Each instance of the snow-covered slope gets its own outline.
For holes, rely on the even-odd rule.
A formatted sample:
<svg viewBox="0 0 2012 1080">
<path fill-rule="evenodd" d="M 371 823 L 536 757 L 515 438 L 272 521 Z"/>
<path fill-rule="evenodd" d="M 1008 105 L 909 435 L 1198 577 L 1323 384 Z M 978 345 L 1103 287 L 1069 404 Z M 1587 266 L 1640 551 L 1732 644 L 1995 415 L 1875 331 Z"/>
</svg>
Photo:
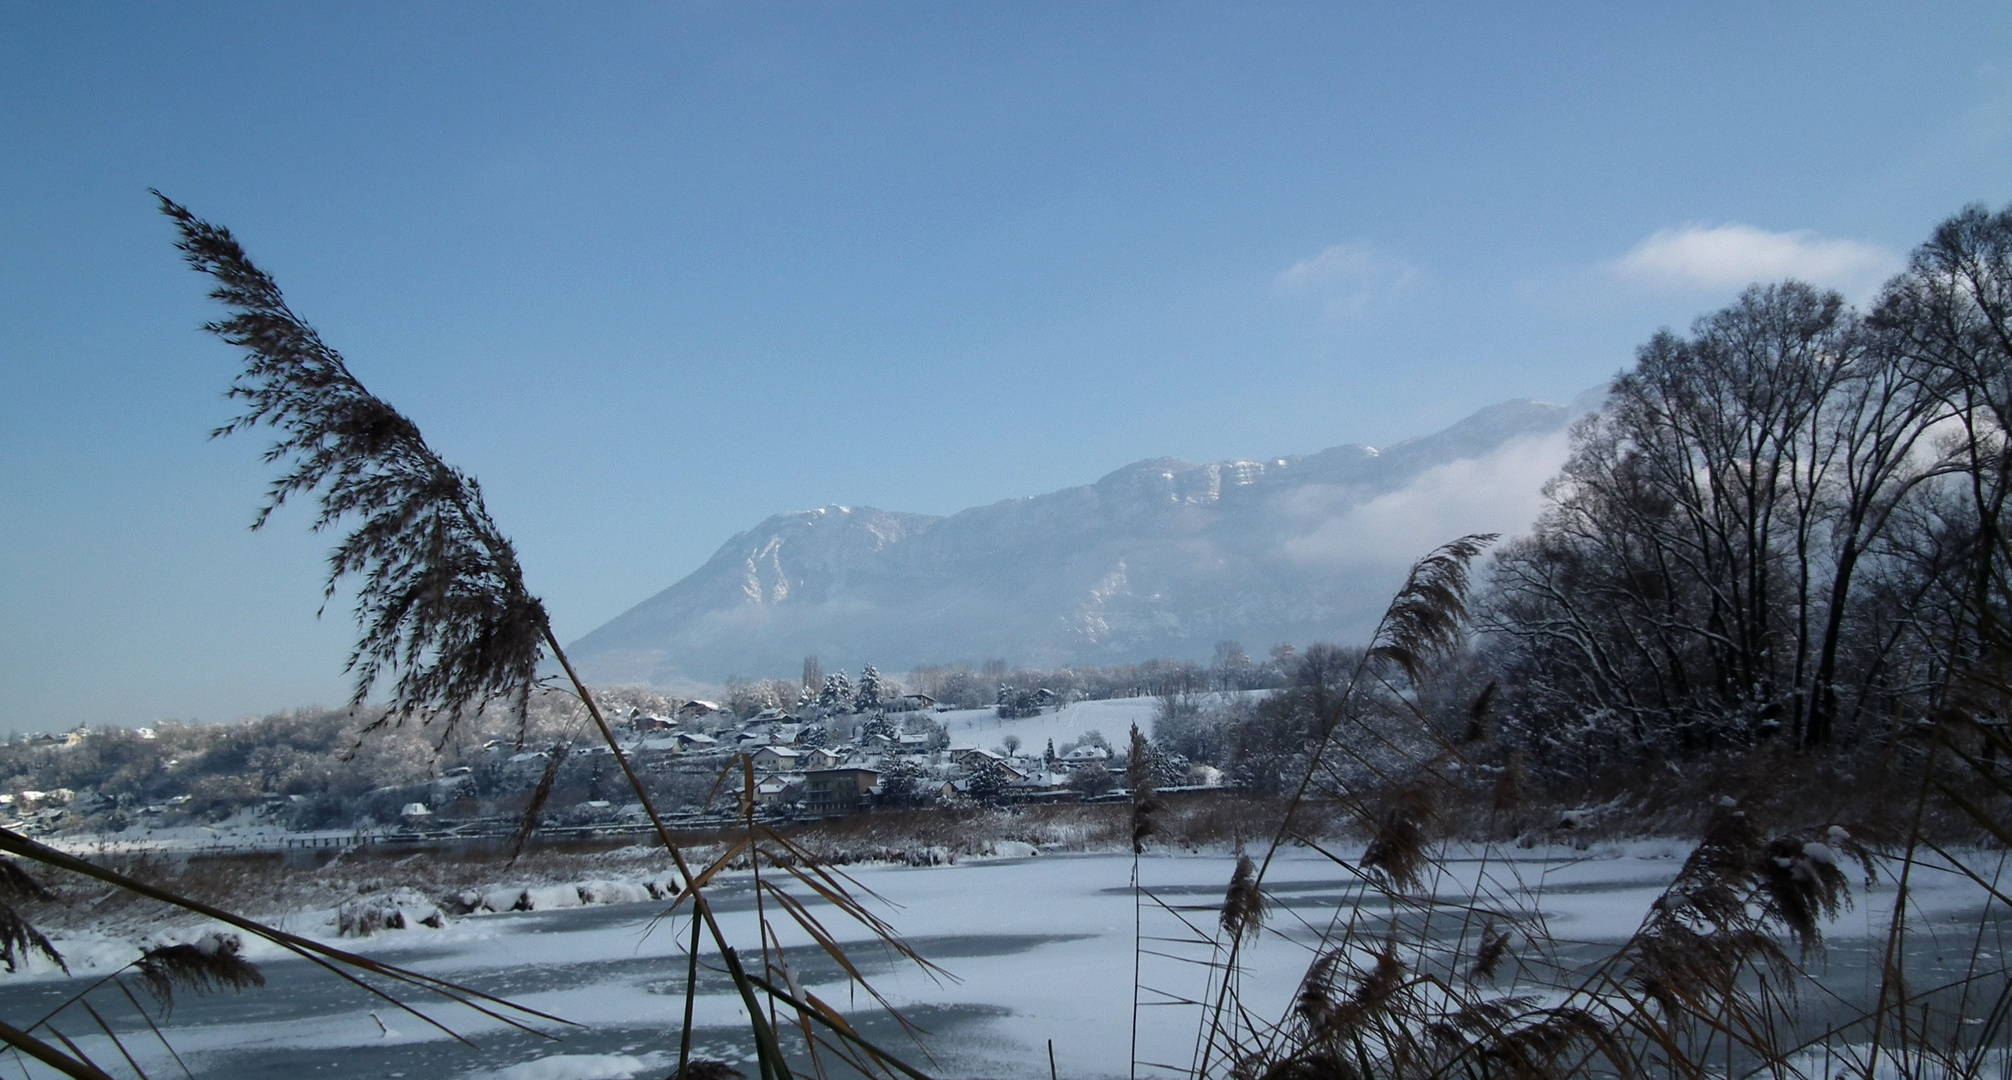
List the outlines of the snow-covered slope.
<svg viewBox="0 0 2012 1080">
<path fill-rule="evenodd" d="M 1520 531 L 1536 513 L 1541 485 L 1564 458 L 1566 425 L 1598 397 L 1586 396 L 1570 407 L 1525 400 L 1494 405 L 1440 432 L 1383 449 L 1351 444 L 1304 456 L 1196 465 L 1168 458 L 1137 462 L 1088 485 L 966 510 L 946 518 L 840 506 L 778 515 L 731 539 L 699 570 L 580 639 L 568 652 L 598 682 L 659 682 L 794 674 L 805 655 L 818 654 L 828 671 L 872 662 L 889 671 L 924 663 L 997 657 L 1023 664 L 1106 663 L 1157 657 L 1206 658 L 1217 641 L 1236 638 L 1255 654 L 1280 641 L 1351 640 L 1364 634 L 1411 560 L 1435 544 L 1470 531 Z"/>
<path fill-rule="evenodd" d="M 1125 748 L 1130 727 L 1135 725 L 1150 736 L 1157 705 L 1156 698 L 1139 697 L 1075 702 L 1059 709 L 1046 709 L 1034 716 L 1001 720 L 994 709 L 957 710 L 936 714 L 934 718 L 945 726 L 951 748 L 974 747 L 996 750 L 1009 734 L 1020 739 L 1020 752 L 1039 756 L 1050 742 L 1057 747 L 1082 740 L 1093 731 L 1102 736 L 1112 748 Z"/>
</svg>

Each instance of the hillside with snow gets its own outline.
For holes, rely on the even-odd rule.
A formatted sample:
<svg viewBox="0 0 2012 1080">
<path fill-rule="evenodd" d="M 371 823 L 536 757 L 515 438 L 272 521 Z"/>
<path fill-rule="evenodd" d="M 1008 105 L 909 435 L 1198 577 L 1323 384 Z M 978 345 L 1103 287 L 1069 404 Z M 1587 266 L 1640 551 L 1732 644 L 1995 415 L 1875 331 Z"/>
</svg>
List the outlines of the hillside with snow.
<svg viewBox="0 0 2012 1080">
<path fill-rule="evenodd" d="M 1160 657 L 1205 659 L 1219 640 L 1236 639 L 1255 652 L 1278 642 L 1346 641 L 1364 636 L 1411 560 L 1436 544 L 1471 531 L 1522 531 L 1539 508 L 1541 486 L 1564 459 L 1568 423 L 1599 400 L 1591 392 L 1567 406 L 1522 399 L 1491 406 L 1435 434 L 1380 449 L 1354 443 L 1308 455 L 1198 465 L 1167 458 L 1135 462 L 1091 484 L 936 517 L 841 505 L 777 515 L 728 541 L 703 567 L 568 646 L 589 679 L 606 683 L 656 683 L 794 674 L 805 655 L 819 655 L 828 670 L 871 662 L 891 671 L 927 663 L 999 657 L 1022 665 L 1100 664 Z"/>
</svg>

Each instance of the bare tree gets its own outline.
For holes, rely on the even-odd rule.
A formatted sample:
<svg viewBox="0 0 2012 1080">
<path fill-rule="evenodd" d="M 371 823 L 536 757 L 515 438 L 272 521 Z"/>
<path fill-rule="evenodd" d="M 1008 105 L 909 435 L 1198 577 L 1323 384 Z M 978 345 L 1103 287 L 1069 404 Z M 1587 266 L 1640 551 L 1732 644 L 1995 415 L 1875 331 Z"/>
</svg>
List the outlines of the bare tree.
<svg viewBox="0 0 2012 1080">
<path fill-rule="evenodd" d="M 1782 729 L 1799 744 L 1828 742 L 1839 714 L 1841 657 L 1853 655 L 1856 679 L 1877 678 L 1898 638 L 1867 631 L 1879 618 L 1859 602 L 1869 564 L 1892 538 L 1897 514 L 1946 468 L 1919 452 L 1948 408 L 1921 377 L 1923 365 L 1895 347 L 1892 332 L 1869 328 L 1836 295 L 1793 282 L 1750 289 L 1728 308 L 1698 320 L 1687 337 L 1661 332 L 1639 351 L 1635 367 L 1615 378 L 1607 408 L 1576 428 L 1573 456 L 1547 491 L 1553 503 L 1532 535 L 1500 552 L 1483 626 L 1510 638 L 1526 715 L 1555 724 L 1598 713 L 1636 742 L 1669 738 L 1689 746 L 1748 741 Z"/>
</svg>

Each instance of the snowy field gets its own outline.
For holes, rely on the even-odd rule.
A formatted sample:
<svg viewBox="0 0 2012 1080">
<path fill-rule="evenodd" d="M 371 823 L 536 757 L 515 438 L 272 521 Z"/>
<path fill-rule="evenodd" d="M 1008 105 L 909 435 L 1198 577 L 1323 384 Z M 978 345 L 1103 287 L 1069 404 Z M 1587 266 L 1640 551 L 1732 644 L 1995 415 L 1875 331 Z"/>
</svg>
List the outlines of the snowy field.
<svg viewBox="0 0 2012 1080">
<path fill-rule="evenodd" d="M 935 714 L 935 719 L 945 725 L 951 746 L 997 749 L 1006 735 L 1016 735 L 1021 741 L 1020 753 L 1040 755 L 1051 738 L 1058 750 L 1067 743 L 1078 741 L 1092 731 L 1102 734 L 1114 750 L 1123 751 L 1132 724 L 1150 736 L 1157 702 L 1152 696 L 1076 702 L 1056 710 L 1044 710 L 1041 715 L 1002 721 L 993 709 L 957 710 Z"/>
<path fill-rule="evenodd" d="M 391 930 L 360 944 L 371 955 L 504 996 L 580 1024 L 552 1030 L 557 1042 L 512 1032 L 451 1006 L 428 1010 L 479 1045 L 473 1050 L 300 962 L 254 953 L 270 980 L 266 990 L 179 1000 L 167 1031 L 197 1077 L 422 1077 L 589 1080 L 663 1075 L 675 1051 L 683 973 L 675 928 L 649 922 L 658 905 L 639 903 L 467 917 L 439 929 Z M 1095 854 L 970 861 L 932 868 L 859 867 L 854 877 L 889 901 L 882 912 L 924 953 L 956 976 L 939 982 L 862 944 L 855 954 L 879 987 L 930 1033 L 931 1074 L 946 1077 L 1046 1077 L 1049 1040 L 1061 1075 L 1082 1078 L 1126 1075 L 1133 974 L 1133 912 L 1130 856 Z M 1527 901 L 1544 913 L 1554 938 L 1596 952 L 1628 936 L 1686 854 L 1683 844 L 1647 842 L 1596 850 L 1519 853 L 1516 864 L 1490 863 L 1487 872 L 1520 881 Z M 1291 852 L 1272 868 L 1269 883 L 1277 905 L 1243 982 L 1247 1003 L 1274 1017 L 1283 1012 L 1308 959 L 1309 926 L 1332 916 L 1343 875 L 1317 856 Z M 1889 885 L 1860 896 L 1854 909 L 1830 927 L 1827 985 L 1845 993 L 1871 986 L 1869 952 L 1882 936 L 1894 890 Z M 1234 862 L 1229 856 L 1163 855 L 1144 859 L 1142 881 L 1171 905 L 1218 903 Z M 1948 875 L 1917 876 L 1919 914 L 1967 955 L 1982 895 Z M 723 978 L 702 977 L 697 1042 L 708 1055 L 744 1058 L 736 1001 Z M 1143 1009 L 1141 1057 L 1185 1065 L 1193 1051 L 1196 1013 L 1192 1006 Z M 83 985 L 45 973 L 0 980 L 0 1015 L 19 1025 Z M 1203 969 L 1148 955 L 1141 981 L 1176 995 L 1199 995 Z M 797 975 L 812 991 L 843 1006 L 847 998 L 831 967 L 785 935 Z M 733 939 L 756 940 L 744 883 L 726 882 L 717 905 Z M 82 941 L 69 943 L 84 978 L 96 977 L 123 960 L 114 949 Z M 127 1043 L 152 1073 L 180 1072 L 140 1030 Z M 900 1037 L 856 1001 L 862 1030 L 894 1047 Z M 327 913 L 302 913 L 291 929 L 328 934 Z M 1161 912 L 1146 918 L 1147 934 L 1175 936 L 1174 916 Z M 118 1052 L 100 1037 L 79 1041 L 99 1061 Z M 1472 877 L 1480 863 L 1455 864 L 1452 874 Z M 1212 929 L 1212 911 L 1187 914 Z M 89 1026 L 85 1020 L 64 1028 L 74 1038 Z"/>
</svg>

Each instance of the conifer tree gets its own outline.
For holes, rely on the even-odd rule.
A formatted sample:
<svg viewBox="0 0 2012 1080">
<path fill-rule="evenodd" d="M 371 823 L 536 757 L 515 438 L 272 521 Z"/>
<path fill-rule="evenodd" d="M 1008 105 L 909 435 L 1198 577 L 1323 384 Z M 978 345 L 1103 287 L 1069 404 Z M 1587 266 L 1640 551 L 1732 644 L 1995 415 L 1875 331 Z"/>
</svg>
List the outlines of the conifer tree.
<svg viewBox="0 0 2012 1080">
<path fill-rule="evenodd" d="M 881 677 L 874 665 L 868 664 L 862 668 L 857 686 L 854 692 L 854 708 L 860 712 L 875 711 L 881 706 L 884 688 Z"/>
<path fill-rule="evenodd" d="M 834 672 L 826 677 L 817 699 L 817 703 L 820 709 L 828 713 L 843 713 L 853 711 L 854 699 L 854 690 L 848 677 L 842 672 Z"/>
<path fill-rule="evenodd" d="M 971 799 L 982 804 L 995 804 L 1002 797 L 1011 778 L 1005 766 L 998 761 L 988 757 L 982 757 L 968 778 L 967 791 Z"/>
</svg>

